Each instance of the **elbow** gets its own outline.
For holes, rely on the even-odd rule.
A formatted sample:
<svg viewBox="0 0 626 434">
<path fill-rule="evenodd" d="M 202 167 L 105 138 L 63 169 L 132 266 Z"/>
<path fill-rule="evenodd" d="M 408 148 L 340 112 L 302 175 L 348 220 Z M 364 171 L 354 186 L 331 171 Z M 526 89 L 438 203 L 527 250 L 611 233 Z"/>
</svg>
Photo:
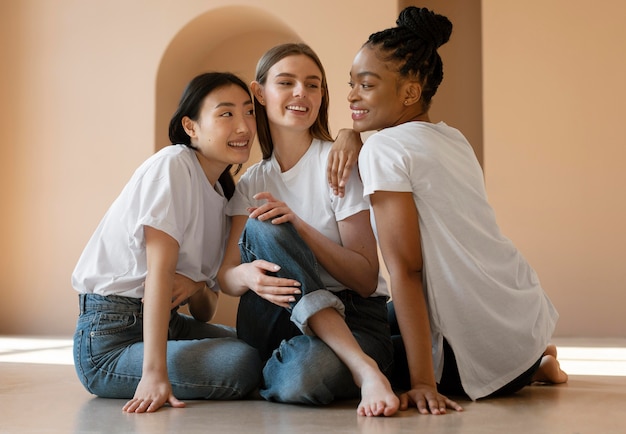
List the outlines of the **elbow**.
<svg viewBox="0 0 626 434">
<path fill-rule="evenodd" d="M 233 282 L 233 273 L 235 272 L 234 267 L 222 267 L 218 272 L 216 278 L 218 284 L 221 292 L 227 295 L 234 297 L 238 297 L 242 295 L 242 292 L 237 290 L 236 286 Z"/>
<path fill-rule="evenodd" d="M 363 297 L 366 298 L 372 295 L 378 288 L 378 273 L 373 276 L 369 276 L 365 279 L 358 285 L 358 289 L 355 289 L 356 292 Z"/>
</svg>

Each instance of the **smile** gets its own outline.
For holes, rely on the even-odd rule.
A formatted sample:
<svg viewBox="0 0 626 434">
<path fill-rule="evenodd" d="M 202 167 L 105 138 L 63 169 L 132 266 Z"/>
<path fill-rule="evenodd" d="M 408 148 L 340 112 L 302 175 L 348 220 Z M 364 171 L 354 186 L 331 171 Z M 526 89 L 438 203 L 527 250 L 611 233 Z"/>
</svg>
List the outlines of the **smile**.
<svg viewBox="0 0 626 434">
<path fill-rule="evenodd" d="M 248 141 L 246 139 L 246 141 L 228 142 L 228 146 L 240 148 L 242 147 L 246 147 L 248 145 Z"/>
<path fill-rule="evenodd" d="M 290 105 L 286 107 L 286 109 L 296 111 L 303 112 L 307 112 L 308 110 L 308 108 L 306 107 L 294 105 Z"/>
</svg>

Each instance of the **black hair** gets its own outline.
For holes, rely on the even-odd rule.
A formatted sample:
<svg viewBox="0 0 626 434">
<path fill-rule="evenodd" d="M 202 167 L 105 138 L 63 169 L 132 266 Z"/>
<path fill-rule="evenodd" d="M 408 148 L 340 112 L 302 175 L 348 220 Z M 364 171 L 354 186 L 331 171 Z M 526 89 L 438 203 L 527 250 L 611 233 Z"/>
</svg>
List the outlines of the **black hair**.
<svg viewBox="0 0 626 434">
<path fill-rule="evenodd" d="M 437 49 L 449 40 L 452 30 L 452 24 L 447 17 L 435 13 L 425 8 L 411 6 L 402 10 L 396 22 L 397 26 L 371 34 L 365 45 L 377 46 L 381 44 L 381 49 L 386 55 L 385 60 L 399 62 L 399 74 L 403 77 L 416 76 L 422 84 L 422 90 L 421 99 L 425 109 L 429 108 L 431 101 L 443 79 L 443 64 Z"/>
<path fill-rule="evenodd" d="M 177 108 L 170 121 L 169 126 L 169 138 L 172 144 L 183 144 L 193 149 L 197 149 L 191 143 L 191 139 L 184 129 L 182 122 L 184 117 L 188 117 L 193 120 L 198 120 L 204 99 L 209 94 L 217 89 L 230 85 L 235 85 L 241 87 L 246 93 L 250 94 L 249 89 L 245 82 L 235 75 L 227 72 L 208 72 L 197 76 L 191 80 L 184 90 Z M 234 193 L 235 187 L 233 176 L 230 171 L 233 165 L 228 165 L 219 178 L 219 182 L 227 199 L 230 199 Z M 234 172 L 234 175 L 238 173 L 242 166 L 240 163 Z"/>
</svg>

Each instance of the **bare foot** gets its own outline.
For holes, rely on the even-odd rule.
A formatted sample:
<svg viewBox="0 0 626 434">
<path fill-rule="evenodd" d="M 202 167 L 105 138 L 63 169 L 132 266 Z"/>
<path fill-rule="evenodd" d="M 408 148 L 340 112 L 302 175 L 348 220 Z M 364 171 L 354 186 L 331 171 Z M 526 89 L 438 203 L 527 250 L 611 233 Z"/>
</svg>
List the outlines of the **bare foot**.
<svg viewBox="0 0 626 434">
<path fill-rule="evenodd" d="M 557 350 L 556 345 L 552 344 L 549 344 L 543 354 L 544 356 L 548 355 L 553 356 L 556 360 L 557 356 Z"/>
<path fill-rule="evenodd" d="M 556 384 L 564 383 L 568 381 L 568 375 L 560 368 L 560 364 L 557 359 L 557 350 L 555 345 L 551 344 L 548 345 L 540 363 L 540 365 L 537 371 L 533 377 L 533 381 Z"/>
<path fill-rule="evenodd" d="M 399 407 L 399 399 L 393 391 L 389 382 L 385 376 L 380 371 L 376 370 L 362 377 L 361 388 L 361 400 L 356 413 L 361 416 L 391 416 L 397 412 Z"/>
</svg>

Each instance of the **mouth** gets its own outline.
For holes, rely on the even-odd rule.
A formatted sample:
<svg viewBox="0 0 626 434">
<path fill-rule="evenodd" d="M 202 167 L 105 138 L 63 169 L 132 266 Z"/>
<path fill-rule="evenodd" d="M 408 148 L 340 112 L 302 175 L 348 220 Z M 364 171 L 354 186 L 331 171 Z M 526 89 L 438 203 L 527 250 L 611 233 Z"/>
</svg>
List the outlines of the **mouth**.
<svg viewBox="0 0 626 434">
<path fill-rule="evenodd" d="M 310 110 L 306 107 L 297 105 L 289 105 L 285 107 L 287 110 L 305 113 L 309 111 Z"/>
<path fill-rule="evenodd" d="M 249 140 L 242 140 L 238 141 L 232 141 L 228 142 L 228 146 L 230 147 L 237 148 L 245 148 L 248 146 L 249 142 Z"/>
<path fill-rule="evenodd" d="M 357 120 L 361 119 L 366 116 L 369 112 L 369 110 L 363 109 L 357 109 L 353 108 L 351 109 L 352 113 L 352 118 L 353 120 Z"/>
</svg>

